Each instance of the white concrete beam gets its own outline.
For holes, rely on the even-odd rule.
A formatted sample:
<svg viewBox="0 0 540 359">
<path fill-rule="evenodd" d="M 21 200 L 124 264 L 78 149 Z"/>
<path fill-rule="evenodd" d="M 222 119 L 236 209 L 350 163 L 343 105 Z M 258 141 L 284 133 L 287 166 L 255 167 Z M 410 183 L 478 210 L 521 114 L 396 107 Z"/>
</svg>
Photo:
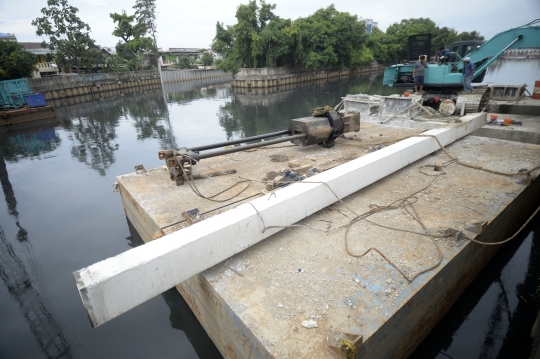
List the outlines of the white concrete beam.
<svg viewBox="0 0 540 359">
<path fill-rule="evenodd" d="M 73 273 L 85 308 L 94 327 L 98 326 L 138 305 L 234 255 L 281 230 L 271 229 L 263 232 L 264 226 L 253 206 L 257 208 L 266 225 L 289 226 L 328 206 L 337 201 L 336 197 L 324 184 L 311 182 L 326 182 L 341 199 L 439 149 L 436 139 L 428 137 L 412 137 L 378 151 L 339 166 L 294 185 L 279 190 L 276 196 L 266 196 L 250 201 L 254 205 L 245 204 L 156 240 L 85 268 Z M 430 130 L 424 134 L 436 135 L 443 145 L 447 145 L 481 127 L 486 123 L 486 114 L 473 114 L 462 118 L 462 123 L 450 125 L 444 128 Z"/>
</svg>

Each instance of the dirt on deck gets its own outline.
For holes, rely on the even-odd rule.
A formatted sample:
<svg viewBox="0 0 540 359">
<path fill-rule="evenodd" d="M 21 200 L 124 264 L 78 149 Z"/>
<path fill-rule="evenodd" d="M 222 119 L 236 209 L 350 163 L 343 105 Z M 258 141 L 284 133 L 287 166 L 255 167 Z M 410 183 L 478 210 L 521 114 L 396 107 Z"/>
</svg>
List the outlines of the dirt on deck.
<svg viewBox="0 0 540 359">
<path fill-rule="evenodd" d="M 242 202 L 242 198 L 252 199 L 266 190 L 266 184 L 287 170 L 304 173 L 308 167 L 323 171 L 352 160 L 369 153 L 380 145 L 388 146 L 412 135 L 422 132 L 422 130 L 370 124 L 362 124 L 361 131 L 348 133 L 336 140 L 336 144 L 333 148 L 327 149 L 317 146 L 300 147 L 287 142 L 282 144 L 230 154 L 203 160 L 193 167 L 193 175 L 206 175 L 212 172 L 236 170 L 235 174 L 225 175 L 194 180 L 191 184 L 204 196 L 210 197 L 228 187 L 234 187 L 213 199 L 221 202 L 206 200 L 197 195 L 187 182 L 181 186 L 177 186 L 169 178 L 169 172 L 165 167 L 119 176 L 117 180 L 132 192 L 139 194 L 136 199 L 163 230 L 164 234 L 171 233 L 188 225 L 180 213 L 197 207 L 202 214 L 201 219 L 207 218 L 225 211 Z M 164 212 L 162 208 L 170 208 Z"/>
<path fill-rule="evenodd" d="M 506 176 L 478 170 L 448 162 L 449 158 L 440 150 L 310 216 L 293 227 L 284 230 L 204 272 L 202 276 L 212 289 L 274 357 L 285 358 L 309 357 L 318 358 L 333 358 L 326 348 L 326 344 L 336 344 L 340 333 L 362 334 L 365 341 L 414 296 L 423 286 L 470 242 L 466 241 L 456 243 L 453 238 L 426 236 L 425 233 L 441 233 L 448 228 L 462 229 L 472 222 L 493 220 L 527 186 L 518 180 L 525 176 Z M 187 225 L 181 212 L 197 207 L 206 218 L 241 204 L 238 199 L 255 196 L 265 190 L 268 181 L 288 170 L 307 166 L 325 170 L 367 154 L 379 144 L 389 145 L 423 131 L 373 124 L 362 123 L 361 131 L 336 140 L 335 148 L 325 149 L 317 146 L 299 147 L 286 144 L 204 160 L 194 167 L 194 174 L 215 170 L 234 170 L 238 173 L 193 181 L 199 191 L 207 196 L 245 180 L 215 199 L 232 197 L 251 183 L 239 196 L 222 203 L 213 202 L 197 196 L 189 185 L 175 186 L 165 169 L 159 168 L 118 178 L 150 216 L 169 234 Z M 540 146 L 472 136 L 468 136 L 447 147 L 449 151 L 462 161 L 493 170 L 513 172 L 534 167 L 540 162 Z M 363 220 L 351 223 L 355 216 L 370 212 L 370 216 Z M 441 173 L 432 170 L 435 163 L 444 165 Z M 307 329 L 307 320 L 316 321 L 316 327 Z M 396 206 L 387 210 L 375 210 L 389 205 Z M 405 207 L 396 204 L 413 204 Z"/>
</svg>

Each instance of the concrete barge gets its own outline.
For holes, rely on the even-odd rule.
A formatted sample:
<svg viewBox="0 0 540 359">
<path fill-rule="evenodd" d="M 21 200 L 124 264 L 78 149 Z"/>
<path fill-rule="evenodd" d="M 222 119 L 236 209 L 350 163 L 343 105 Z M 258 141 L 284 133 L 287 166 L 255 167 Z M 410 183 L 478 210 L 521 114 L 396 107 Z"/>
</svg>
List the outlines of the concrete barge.
<svg viewBox="0 0 540 359">
<path fill-rule="evenodd" d="M 344 343 L 350 343 L 360 358 L 402 358 L 411 353 L 501 246 L 476 244 L 470 240 L 494 243 L 510 237 L 535 210 L 540 200 L 540 182 L 537 170 L 531 174 L 508 176 L 492 172 L 515 173 L 538 166 L 540 159 L 540 145 L 468 135 L 445 148 L 464 163 L 479 166 L 489 171 L 474 169 L 451 161 L 435 142 L 431 154 L 312 214 L 292 227 L 283 230 L 176 286 L 225 358 L 345 358 Z M 261 196 L 267 201 L 283 196 L 287 188 L 266 192 L 267 183 L 286 170 L 304 171 L 314 167 L 324 173 L 378 156 L 422 133 L 422 129 L 363 123 L 360 133 L 350 133 L 336 140 L 335 148 L 274 146 L 207 159 L 192 168 L 199 179 L 194 181 L 200 193 L 213 194 L 240 181 L 253 181 L 239 197 L 220 203 L 211 202 L 196 195 L 188 185 L 176 186 L 169 179 L 168 171 L 160 167 L 149 170 L 139 168 L 136 172 L 118 177 L 118 187 L 127 217 L 145 242 L 151 242 L 190 227 L 203 228 L 206 220 Z M 181 214 L 196 207 L 200 211 L 194 225 Z M 470 114 L 463 121 L 485 121 L 486 114 Z M 197 253 L 192 262 L 202 261 L 217 248 L 207 248 L 208 253 Z M 281 213 L 286 217 L 299 209 L 292 206 L 289 213 Z M 230 174 L 212 177 L 215 170 Z M 443 171 L 433 171 L 434 164 L 443 166 Z M 264 227 L 277 224 L 268 221 Z M 359 181 L 370 174 L 358 176 Z M 238 193 L 242 187 L 227 194 Z M 358 214 L 365 220 L 355 220 Z"/>
</svg>

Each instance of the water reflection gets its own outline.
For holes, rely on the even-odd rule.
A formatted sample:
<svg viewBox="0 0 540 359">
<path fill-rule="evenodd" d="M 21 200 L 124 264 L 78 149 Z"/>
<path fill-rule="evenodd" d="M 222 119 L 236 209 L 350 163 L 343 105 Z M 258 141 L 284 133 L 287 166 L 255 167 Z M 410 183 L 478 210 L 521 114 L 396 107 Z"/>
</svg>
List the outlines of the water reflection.
<svg viewBox="0 0 540 359">
<path fill-rule="evenodd" d="M 105 176 L 109 167 L 116 162 L 115 151 L 119 150 L 119 145 L 117 130 L 122 120 L 130 120 L 137 133 L 137 140 L 142 141 L 148 139 L 159 139 L 160 148 L 167 148 L 176 147 L 176 141 L 171 126 L 167 106 L 163 99 L 163 92 L 159 89 L 143 92 L 136 92 L 117 97 L 103 98 L 93 104 L 81 103 L 57 108 L 57 116 L 63 123 L 63 127 L 68 133 L 68 138 L 71 143 L 71 154 L 73 158 L 98 172 L 101 176 Z"/>
<path fill-rule="evenodd" d="M 115 140 L 116 138 L 116 128 L 118 125 L 118 116 L 110 116 L 110 114 L 95 112 L 86 117 L 74 118 L 63 127 L 70 132 L 68 137 L 71 142 L 71 153 L 72 157 L 85 164 L 98 172 L 101 176 L 105 176 L 107 170 L 115 161 L 114 152 L 117 148 Z"/>
<path fill-rule="evenodd" d="M 48 309 L 46 303 L 39 292 L 35 288 L 22 260 L 17 256 L 13 248 L 6 238 L 2 227 L 0 227 L 0 277 L 7 288 L 10 296 L 18 304 L 23 315 L 27 323 L 45 358 L 72 358 L 71 349 L 62 329 L 51 312 Z"/>
<path fill-rule="evenodd" d="M 540 251 L 538 247 L 540 239 L 540 218 L 537 216 L 518 238 L 504 247 L 475 280 L 413 354 L 410 358 L 444 358 L 448 357 L 459 358 L 529 358 L 531 346 L 530 330 L 536 317 L 537 296 L 534 289 L 538 287 L 540 272 Z"/>
<path fill-rule="evenodd" d="M 36 287 L 41 278 L 41 273 L 37 264 L 32 247 L 28 240 L 28 231 L 21 226 L 17 206 L 17 200 L 9 178 L 6 164 L 2 150 L 0 150 L 0 181 L 9 213 L 14 217 L 18 229 L 17 238 L 21 245 L 32 272 L 33 279 L 29 274 L 23 262 L 16 253 L 13 247 L 6 237 L 3 228 L 0 226 L 0 276 L 11 297 L 18 305 L 29 327 L 45 358 L 72 358 L 71 349 L 61 327 L 52 313 L 48 308 L 48 303 L 41 295 Z M 8 139 L 14 138 L 22 141 L 9 141 L 13 147 L 21 146 L 29 150 L 32 155 L 38 155 L 42 148 L 40 144 L 35 142 L 36 138 L 45 143 L 52 141 L 56 138 L 53 131 L 45 131 L 38 132 L 38 136 L 28 136 L 16 135 Z M 36 146 L 25 146 L 29 143 Z"/>
<path fill-rule="evenodd" d="M 3 130 L 0 134 L 0 148 L 4 154 L 5 160 L 12 162 L 18 162 L 20 159 L 28 157 L 31 159 L 42 159 L 42 155 L 55 150 L 60 145 L 61 141 L 57 136 L 53 126 L 49 126 L 44 128 L 40 127 L 32 129 L 17 127 L 14 129 Z"/>
<path fill-rule="evenodd" d="M 231 86 L 230 84 L 231 80 L 226 78 L 220 79 L 207 79 L 168 83 L 163 84 L 163 91 L 166 97 L 167 102 L 175 102 L 178 100 L 188 100 L 190 95 L 192 99 L 204 97 L 214 97 L 223 98 L 228 97 Z M 229 86 L 218 86 L 222 84 L 226 84 Z M 181 94 L 187 93 L 186 98 Z"/>
<path fill-rule="evenodd" d="M 228 140 L 233 139 L 235 133 L 242 133 L 242 138 L 286 129 L 290 119 L 310 116 L 314 108 L 328 105 L 333 107 L 337 105 L 345 95 L 358 93 L 387 95 L 397 93 L 403 90 L 382 86 L 382 73 L 368 76 L 360 76 L 338 81 L 315 81 L 263 89 L 257 89 L 235 88 L 230 100 L 220 107 L 218 115 L 220 124 L 224 129 Z"/>
<path fill-rule="evenodd" d="M 169 321 L 172 328 L 183 331 L 193 347 L 199 358 L 207 358 L 218 359 L 222 357 L 212 341 L 208 336 L 206 332 L 186 302 L 176 289 L 173 288 L 161 294 L 163 298 L 170 309 Z M 126 238 L 130 247 L 136 247 L 144 244 L 144 242 L 128 219 L 126 218 L 130 233 L 130 237 Z"/>
<path fill-rule="evenodd" d="M 0 149 L 0 182 L 3 191 L 9 214 L 13 216 L 15 219 L 18 230 L 17 237 L 20 242 L 26 241 L 28 238 L 28 234 L 27 230 L 23 228 L 20 224 L 19 217 L 19 213 L 17 210 L 17 202 L 13 188 L 10 182 L 6 164 L 3 153 L 3 150 Z"/>
</svg>

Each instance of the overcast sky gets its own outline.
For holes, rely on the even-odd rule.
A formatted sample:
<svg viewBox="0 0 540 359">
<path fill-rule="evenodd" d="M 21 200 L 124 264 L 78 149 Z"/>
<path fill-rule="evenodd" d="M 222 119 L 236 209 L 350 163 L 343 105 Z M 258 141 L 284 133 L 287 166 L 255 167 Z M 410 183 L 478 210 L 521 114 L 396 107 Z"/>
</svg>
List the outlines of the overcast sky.
<svg viewBox="0 0 540 359">
<path fill-rule="evenodd" d="M 497 33 L 529 22 L 540 17 L 540 0 L 456 0 L 434 1 L 374 0 L 333 0 L 337 11 L 344 11 L 366 18 L 372 18 L 383 31 L 390 25 L 403 19 L 425 17 L 432 19 L 439 26 L 454 27 L 458 32 L 477 30 L 488 39 Z M 247 3 L 247 0 L 194 0 L 190 1 L 168 0 L 156 0 L 157 10 L 158 46 L 165 50 L 171 47 L 209 47 L 215 34 L 215 25 L 217 21 L 231 25 L 235 23 L 235 13 L 238 5 Z M 125 11 L 132 15 L 134 0 L 69 0 L 69 3 L 79 9 L 79 17 L 91 27 L 91 35 L 97 44 L 104 46 L 114 46 L 119 39 L 111 35 L 114 25 L 108 13 Z M 35 33 L 35 29 L 30 22 L 41 14 L 40 9 L 46 5 L 46 0 L 0 0 L 0 32 L 15 34 L 19 42 L 42 41 Z M 294 19 L 307 16 L 320 8 L 326 7 L 333 2 L 326 0 L 271 0 L 267 2 L 278 4 L 275 13 L 281 17 Z"/>
</svg>

